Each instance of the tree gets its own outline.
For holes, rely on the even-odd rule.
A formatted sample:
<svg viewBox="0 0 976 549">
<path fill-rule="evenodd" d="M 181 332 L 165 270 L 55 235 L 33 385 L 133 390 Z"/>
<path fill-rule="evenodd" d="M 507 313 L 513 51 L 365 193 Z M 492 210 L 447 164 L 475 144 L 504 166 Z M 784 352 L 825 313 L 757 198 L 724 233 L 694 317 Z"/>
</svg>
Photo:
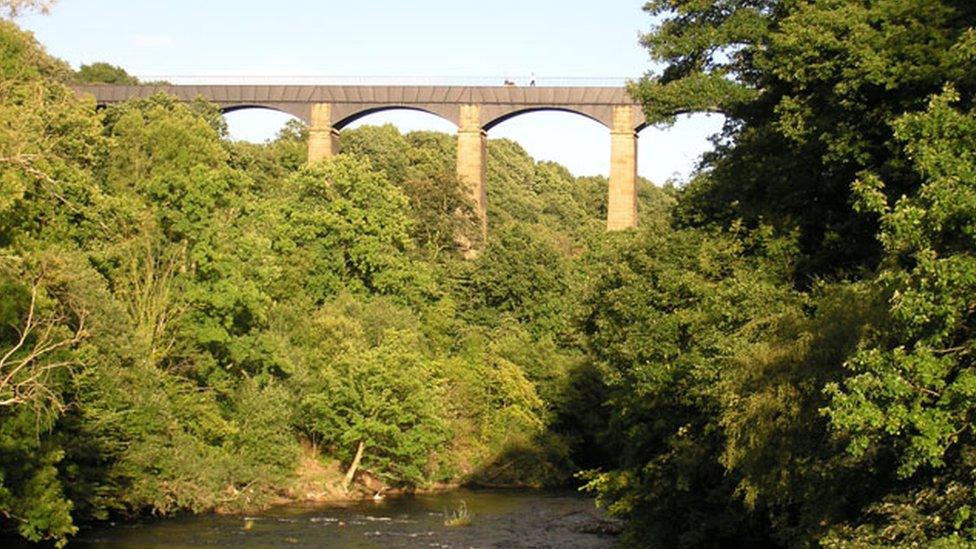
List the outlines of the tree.
<svg viewBox="0 0 976 549">
<path fill-rule="evenodd" d="M 719 386 L 737 351 L 764 336 L 764 327 L 790 306 L 795 297 L 783 283 L 775 241 L 764 244 L 741 235 L 693 230 L 673 231 L 658 228 L 623 237 L 600 258 L 585 306 L 583 330 L 606 387 L 607 405 L 611 410 L 607 432 L 602 438 L 610 443 L 608 453 L 616 458 L 605 471 L 588 473 L 589 487 L 612 514 L 629 519 L 627 539 L 630 544 L 669 547 L 687 547 L 762 544 L 768 539 L 761 516 L 751 513 L 736 495 L 737 475 L 725 469 L 720 460 L 724 440 L 719 418 L 723 394 Z M 751 247 L 757 248 L 757 257 L 744 252 Z"/>
<path fill-rule="evenodd" d="M 406 177 L 409 163 L 408 152 L 409 147 L 406 139 L 393 124 L 386 124 L 382 126 L 364 126 L 349 132 L 344 133 L 342 141 L 342 152 L 347 154 L 363 156 L 369 158 L 373 166 L 382 167 L 377 170 L 385 172 L 387 179 L 394 184 L 401 184 Z"/>
<path fill-rule="evenodd" d="M 75 78 L 79 83 L 92 84 L 138 85 L 140 82 L 137 78 L 128 74 L 123 68 L 103 62 L 98 62 L 90 64 L 83 64 L 75 74 Z"/>
<path fill-rule="evenodd" d="M 13 282 L 26 272 L 0 261 L 0 275 L 4 276 L 2 286 L 10 296 L 22 291 L 29 294 L 20 305 L 25 309 L 20 322 L 11 322 L 8 327 L 14 334 L 10 346 L 0 345 L 0 407 L 32 406 L 36 409 L 51 407 L 63 412 L 63 403 L 51 379 L 58 377 L 62 370 L 71 367 L 75 360 L 69 352 L 87 337 L 85 323 L 88 312 L 78 308 L 69 300 L 57 299 L 57 294 L 51 295 L 46 289 L 45 273 L 36 274 L 25 289 Z M 4 304 L 4 308 L 17 306 L 12 301 Z"/>
<path fill-rule="evenodd" d="M 719 403 L 717 418 L 723 440 L 719 461 L 729 477 L 736 479 L 735 493 L 750 514 L 761 520 L 770 537 L 785 547 L 811 547 L 832 528 L 860 518 L 859 508 L 872 502 L 893 480 L 883 456 L 865 463 L 845 453 L 846 441 L 830 434 L 829 421 L 821 411 L 831 402 L 823 387 L 845 377 L 844 363 L 866 335 L 883 328 L 885 320 L 885 300 L 871 283 L 821 283 L 765 323 L 756 326 L 760 335 L 735 351 L 712 391 Z"/>
<path fill-rule="evenodd" d="M 63 442 L 54 432 L 60 421 L 72 410 L 71 385 L 75 375 L 93 365 L 89 355 L 91 330 L 101 327 L 105 291 L 97 277 L 76 251 L 66 248 L 33 251 L 26 257 L 0 258 L 0 400 L 0 512 L 6 524 L 17 529 L 21 535 L 33 541 L 50 540 L 62 545 L 68 536 L 77 531 L 72 515 L 74 504 L 68 494 L 71 487 L 60 475 L 66 453 Z"/>
<path fill-rule="evenodd" d="M 301 266 L 301 271 L 294 273 L 305 278 L 303 284 L 312 299 L 320 303 L 336 295 L 343 289 L 357 293 L 369 293 L 415 296 L 420 289 L 417 276 L 422 274 L 406 253 L 412 249 L 411 224 L 407 214 L 407 200 L 400 189 L 391 184 L 384 172 L 374 170 L 370 162 L 364 158 L 341 154 L 326 161 L 303 169 L 292 177 L 289 184 L 296 194 L 287 206 L 283 227 L 276 247 L 294 254 L 290 263 Z"/>
<path fill-rule="evenodd" d="M 0 63 L 0 246 L 16 246 L 22 241 L 40 237 L 41 231 L 46 232 L 45 241 L 76 240 L 101 231 L 105 228 L 95 211 L 100 192 L 92 181 L 90 170 L 102 143 L 101 130 L 97 120 L 91 114 L 91 103 L 79 101 L 71 89 L 60 83 L 67 66 L 49 58 L 31 36 L 7 21 L 0 21 L 0 49 L 3 53 Z"/>
<path fill-rule="evenodd" d="M 13 528 L 32 541 L 51 540 L 61 545 L 77 529 L 71 516 L 74 508 L 61 474 L 66 450 L 55 429 L 73 403 L 70 391 L 72 376 L 91 365 L 87 357 L 93 321 L 106 296 L 96 274 L 76 247 L 80 242 L 106 235 L 101 196 L 90 170 L 104 140 L 91 104 L 80 100 L 62 83 L 69 72 L 66 64 L 47 56 L 31 35 L 0 19 L 0 198 L 0 402 L 0 500 L 0 512 L 5 527 Z"/>
<path fill-rule="evenodd" d="M 16 17 L 26 12 L 33 11 L 38 11 L 46 15 L 57 0 L 2 0 L 0 3 L 0 13 L 4 13 L 7 17 L 12 18 Z"/>
<path fill-rule="evenodd" d="M 306 377 L 300 378 L 302 427 L 348 466 L 343 487 L 346 491 L 361 465 L 391 485 L 414 486 L 427 484 L 435 472 L 431 468 L 431 456 L 446 443 L 448 435 L 441 413 L 441 380 L 436 371 L 436 363 L 422 353 L 423 343 L 414 329 L 387 326 L 391 321 L 390 314 L 406 317 L 410 314 L 387 301 L 359 304 L 347 296 L 330 304 L 334 312 L 325 314 L 319 321 L 318 348 L 312 355 Z"/>
<path fill-rule="evenodd" d="M 660 74 L 647 76 L 631 88 L 652 122 L 667 121 L 682 111 L 721 110 L 728 118 L 715 152 L 705 158 L 709 173 L 697 179 L 686 191 L 679 218 L 684 224 L 729 223 L 741 218 L 751 226 L 768 222 L 785 234 L 797 231 L 804 256 L 798 265 L 797 282 L 804 286 L 817 276 L 856 272 L 875 266 L 881 252 L 874 238 L 876 227 L 872 219 L 852 214 L 850 186 L 861 170 L 872 170 L 887 181 L 885 191 L 890 199 L 918 188 L 921 182 L 892 136 L 891 123 L 904 112 L 923 108 L 927 97 L 949 80 L 968 98 L 976 86 L 972 64 L 954 45 L 976 21 L 973 4 L 952 0 L 792 2 L 773 0 L 684 1 L 654 0 L 644 8 L 661 22 L 642 39 L 654 59 L 667 64 Z"/>
<path fill-rule="evenodd" d="M 866 462 L 879 453 L 893 456 L 900 482 L 868 509 L 865 519 L 837 533 L 837 537 L 887 545 L 972 543 L 976 536 L 976 521 L 970 511 L 976 503 L 972 488 L 976 442 L 972 419 L 976 409 L 976 363 L 972 360 L 976 342 L 976 162 L 976 111 L 954 109 L 960 95 L 951 88 L 932 99 L 926 112 L 907 114 L 894 123 L 895 134 L 924 182 L 917 194 L 902 197 L 890 207 L 881 178 L 865 173 L 855 186 L 861 210 L 879 216 L 885 256 L 877 281 L 888 299 L 890 322 L 865 339 L 846 365 L 849 375 L 828 387 L 832 400 L 826 410 L 834 430 L 846 437 L 850 454 Z"/>
<path fill-rule="evenodd" d="M 481 232 L 481 225 L 466 187 L 454 173 L 441 173 L 430 176 L 420 176 L 404 181 L 402 187 L 410 203 L 410 214 L 413 219 L 412 232 L 419 245 L 430 251 L 432 259 L 436 260 L 442 251 L 461 253 L 467 249 L 480 248 Z"/>
<path fill-rule="evenodd" d="M 566 328 L 567 292 L 568 288 L 569 268 L 566 260 L 544 234 L 522 223 L 509 223 L 495 231 L 484 252 L 476 261 L 471 263 L 465 286 L 466 298 L 472 303 L 480 305 L 480 313 L 489 315 L 487 320 L 496 315 L 509 315 L 531 326 L 535 333 L 561 334 Z"/>
</svg>

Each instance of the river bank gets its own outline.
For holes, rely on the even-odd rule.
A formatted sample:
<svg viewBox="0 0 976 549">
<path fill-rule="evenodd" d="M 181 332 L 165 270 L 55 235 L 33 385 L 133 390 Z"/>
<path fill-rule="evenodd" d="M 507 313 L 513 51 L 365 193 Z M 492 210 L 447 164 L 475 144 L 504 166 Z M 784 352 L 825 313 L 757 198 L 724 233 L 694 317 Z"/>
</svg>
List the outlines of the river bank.
<svg viewBox="0 0 976 549">
<path fill-rule="evenodd" d="M 261 510 L 269 506 L 285 506 L 295 504 L 345 504 L 410 495 L 429 494 L 457 490 L 463 486 L 459 483 L 437 483 L 421 488 L 412 488 L 406 489 L 389 487 L 367 470 L 360 470 L 348 487 L 343 486 L 345 472 L 339 462 L 322 458 L 314 448 L 304 447 L 293 480 L 285 486 L 263 507 L 248 509 L 217 509 L 216 512 L 223 514 L 238 514 L 243 511 L 252 510 Z"/>
</svg>

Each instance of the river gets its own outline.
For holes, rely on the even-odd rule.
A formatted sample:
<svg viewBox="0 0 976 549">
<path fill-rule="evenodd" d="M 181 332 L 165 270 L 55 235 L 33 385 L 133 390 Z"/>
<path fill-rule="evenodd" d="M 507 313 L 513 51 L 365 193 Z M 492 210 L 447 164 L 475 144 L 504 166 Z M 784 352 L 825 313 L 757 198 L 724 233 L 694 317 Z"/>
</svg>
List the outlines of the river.
<svg viewBox="0 0 976 549">
<path fill-rule="evenodd" d="M 448 548 L 502 547 L 509 548 L 603 548 L 616 546 L 616 538 L 603 532 L 616 526 L 600 518 L 592 500 L 570 492 L 548 492 L 517 490 L 458 490 L 448 492 L 391 498 L 378 502 L 368 501 L 336 506 L 297 504 L 276 507 L 261 513 L 239 516 L 210 514 L 109 524 L 81 531 L 68 547 L 130 548 L 219 547 L 301 547 L 380 548 L 415 547 Z M 466 526 L 445 526 L 445 514 L 456 515 L 465 506 L 470 524 Z"/>
</svg>

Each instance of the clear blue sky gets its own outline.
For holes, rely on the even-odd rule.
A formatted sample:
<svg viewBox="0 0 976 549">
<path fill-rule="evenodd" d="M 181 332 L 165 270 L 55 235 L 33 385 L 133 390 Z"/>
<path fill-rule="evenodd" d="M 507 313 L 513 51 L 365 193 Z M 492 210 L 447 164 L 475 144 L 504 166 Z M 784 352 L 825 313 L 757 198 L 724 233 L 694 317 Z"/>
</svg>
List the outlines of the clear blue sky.
<svg viewBox="0 0 976 549">
<path fill-rule="evenodd" d="M 140 76 L 164 75 L 501 76 L 518 77 L 535 73 L 541 82 L 546 77 L 637 77 L 652 67 L 646 52 L 638 43 L 639 33 L 650 29 L 651 19 L 641 11 L 642 0 L 519 0 L 472 1 L 468 0 L 284 0 L 259 2 L 247 0 L 172 0 L 149 2 L 126 0 L 60 0 L 48 16 L 28 15 L 17 22 L 34 32 L 50 53 L 77 65 L 104 60 Z M 535 158 L 560 161 L 578 175 L 607 174 L 609 162 L 609 134 L 601 125 L 575 114 L 546 112 L 523 115 L 498 125 L 489 136 L 517 139 Z M 687 175 L 708 144 L 706 138 L 721 127 L 721 117 L 693 116 L 664 131 L 652 127 L 641 132 L 639 142 L 639 173 L 657 182 Z M 288 117 L 274 112 L 251 110 L 228 115 L 232 137 L 259 141 L 271 137 Z M 405 111 L 389 111 L 362 118 L 359 124 L 395 123 L 403 129 L 431 129 L 453 132 L 454 126 L 432 115 Z"/>
</svg>

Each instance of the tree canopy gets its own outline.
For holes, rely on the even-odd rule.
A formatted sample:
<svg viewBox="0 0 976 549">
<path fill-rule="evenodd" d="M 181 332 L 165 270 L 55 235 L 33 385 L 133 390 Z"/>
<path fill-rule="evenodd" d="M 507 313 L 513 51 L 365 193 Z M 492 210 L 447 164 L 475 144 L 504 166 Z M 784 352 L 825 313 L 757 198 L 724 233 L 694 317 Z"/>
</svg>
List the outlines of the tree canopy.
<svg viewBox="0 0 976 549">
<path fill-rule="evenodd" d="M 683 112 L 721 111 L 727 122 L 695 178 L 678 193 L 670 233 L 647 232 L 614 253 L 612 267 L 593 288 L 586 314 L 587 337 L 607 388 L 607 429 L 618 444 L 616 464 L 585 476 L 610 512 L 631 519 L 627 540 L 636 545 L 679 547 L 775 545 L 789 547 L 963 547 L 974 542 L 971 443 L 973 303 L 973 188 L 974 11 L 972 3 L 955 1 L 661 1 L 644 6 L 656 23 L 641 41 L 663 67 L 630 87 L 651 120 L 664 125 Z"/>
</svg>

